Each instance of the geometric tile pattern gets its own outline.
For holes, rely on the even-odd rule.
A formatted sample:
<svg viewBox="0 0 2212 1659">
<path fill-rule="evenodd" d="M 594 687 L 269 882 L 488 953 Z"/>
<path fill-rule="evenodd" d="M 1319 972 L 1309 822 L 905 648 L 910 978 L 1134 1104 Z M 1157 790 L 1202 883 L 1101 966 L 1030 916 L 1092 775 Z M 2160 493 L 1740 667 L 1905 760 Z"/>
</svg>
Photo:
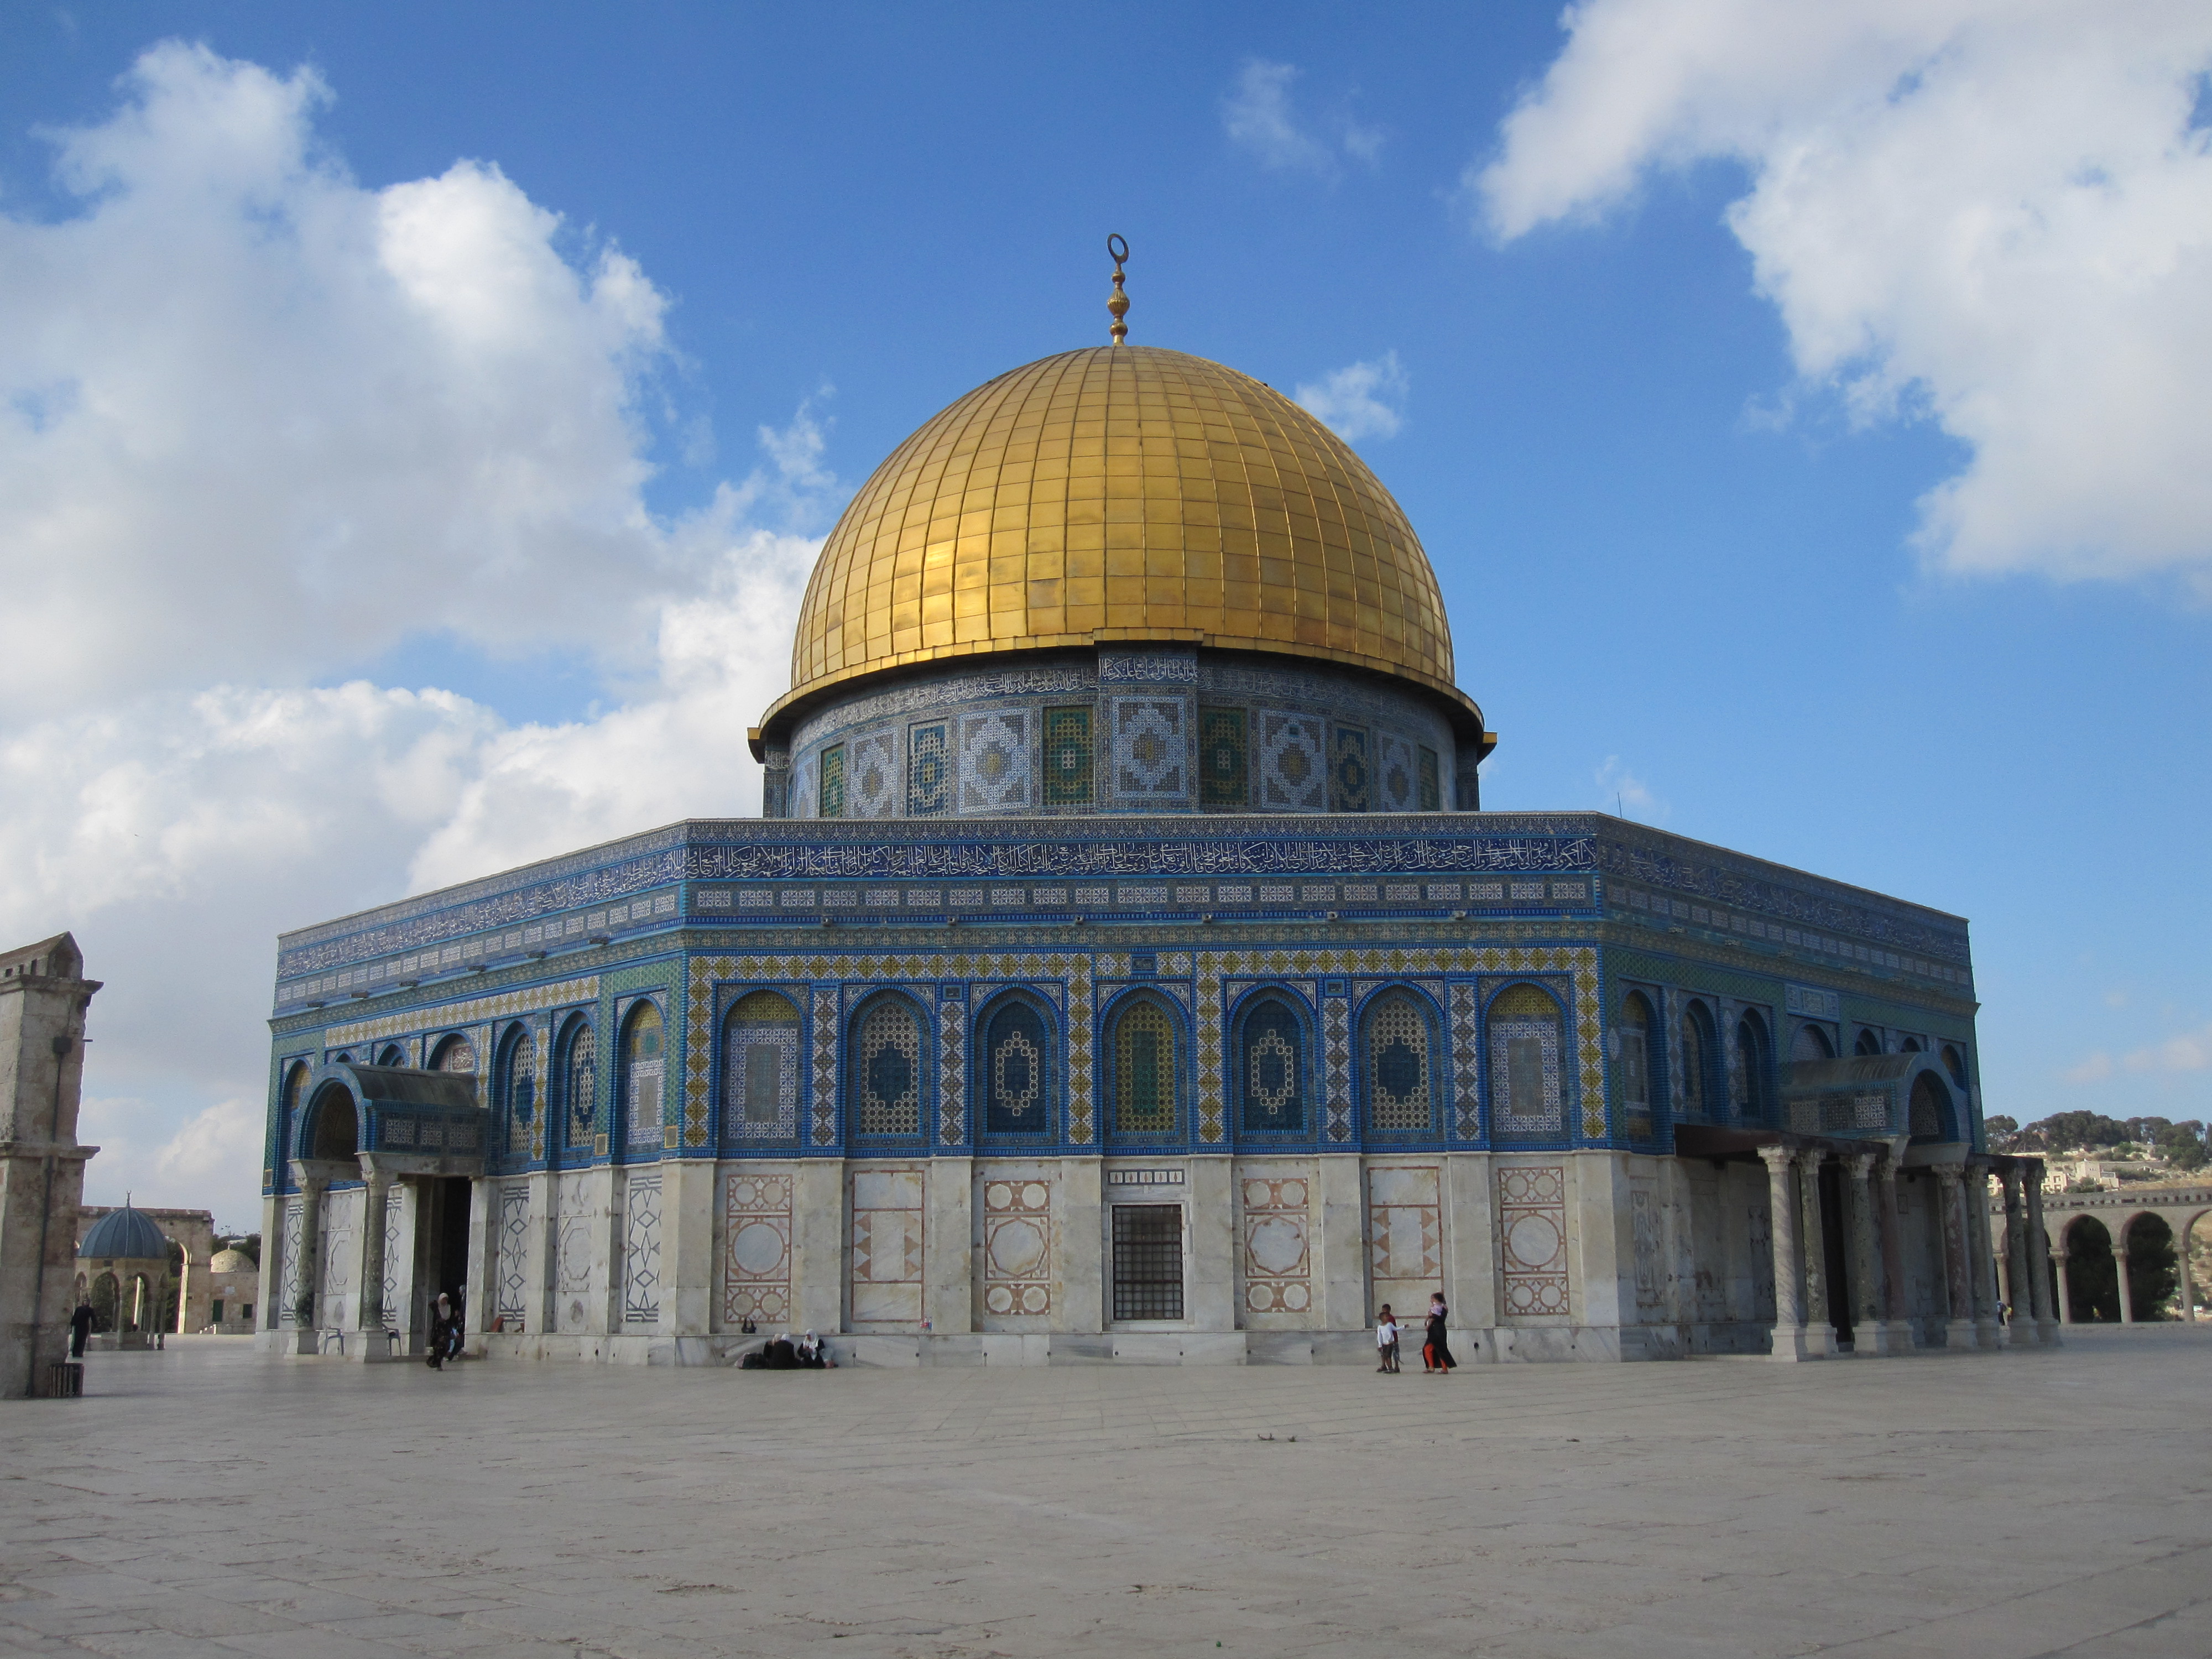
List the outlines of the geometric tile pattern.
<svg viewBox="0 0 2212 1659">
<path fill-rule="evenodd" d="M 1530 986 L 1516 986 L 1500 994 L 1491 1004 L 1488 1036 L 1493 1134 L 1498 1137 L 1556 1137 L 1564 1128 L 1560 1025 L 1557 1007 L 1545 994 Z"/>
<path fill-rule="evenodd" d="M 819 817 L 825 819 L 841 818 L 844 816 L 846 791 L 845 746 L 838 744 L 823 750 L 820 757 Z"/>
<path fill-rule="evenodd" d="M 1376 800 L 1382 811 L 1395 812 L 1413 811 L 1418 794 L 1412 744 L 1395 734 L 1386 732 L 1380 733 Z"/>
<path fill-rule="evenodd" d="M 325 1045 L 334 1048 L 365 1043 L 418 1032 L 432 1022 L 450 1028 L 486 1020 L 503 1019 L 543 1009 L 595 1000 L 599 992 L 599 975 L 593 974 L 546 985 L 542 985 L 398 1015 L 332 1026 L 325 1034 Z"/>
<path fill-rule="evenodd" d="M 562 1332 L 582 1332 L 587 1325 L 586 1297 L 591 1290 L 593 1256 L 592 1217 L 587 1207 L 584 1172 L 565 1173 L 555 1178 L 551 1224 L 555 1234 L 554 1250 L 555 1328 Z"/>
<path fill-rule="evenodd" d="M 508 1329 L 520 1328 L 526 1314 L 525 1296 L 529 1275 L 526 1252 L 530 1213 L 530 1184 L 526 1181 L 510 1181 L 498 1189 L 496 1270 L 493 1316 L 507 1322 Z"/>
<path fill-rule="evenodd" d="M 948 997 L 942 1000 L 939 1007 L 940 1077 L 939 1139 L 941 1145 L 956 1147 L 966 1139 L 964 1073 L 965 1061 L 964 1036 L 967 1016 L 966 1001 Z"/>
<path fill-rule="evenodd" d="M 1462 982 L 1451 988 L 1451 1036 L 1456 1115 L 1455 1131 L 1457 1139 L 1470 1141 L 1480 1139 L 1479 1084 L 1480 1077 L 1476 987 Z"/>
<path fill-rule="evenodd" d="M 1031 765 L 1027 712 L 1006 711 L 963 716 L 958 763 L 961 812 L 1024 810 L 1031 805 Z"/>
<path fill-rule="evenodd" d="M 840 1091 L 837 1085 L 837 990 L 832 986 L 819 986 L 815 991 L 813 1008 L 813 1036 L 814 1056 L 812 1143 L 819 1146 L 834 1146 L 836 1140 L 836 1114 Z M 693 980 L 696 989 L 703 977 L 701 969 L 711 965 L 700 959 L 693 959 Z M 726 971 L 736 970 L 738 963 L 727 963 Z"/>
<path fill-rule="evenodd" d="M 1328 802 L 1328 781 L 1321 720 L 1314 716 L 1272 711 L 1260 712 L 1259 767 L 1261 805 L 1271 811 L 1322 811 Z"/>
<path fill-rule="evenodd" d="M 1570 1314 L 1563 1166 L 1549 1165 L 1531 1167 L 1509 1166 L 1497 1170 L 1498 1221 L 1504 1291 L 1504 1315 L 1508 1320 L 1564 1316 Z"/>
<path fill-rule="evenodd" d="M 1440 1169 L 1434 1165 L 1370 1165 L 1368 1170 L 1370 1250 L 1370 1270 L 1376 1306 L 1389 1304 L 1402 1320 L 1415 1313 L 1428 1293 L 1443 1288 Z"/>
<path fill-rule="evenodd" d="M 896 816 L 899 808 L 898 771 L 896 755 L 896 734 L 890 731 L 878 731 L 859 737 L 851 743 L 850 817 L 875 819 Z"/>
<path fill-rule="evenodd" d="M 1406 993 L 1386 994 L 1367 1012 L 1365 1072 L 1370 1127 L 1385 1131 L 1425 1132 L 1431 1129 L 1432 1115 L 1430 1024 L 1418 1004 Z"/>
<path fill-rule="evenodd" d="M 1330 765 L 1330 811 L 1340 812 L 1364 812 L 1369 810 L 1372 783 L 1368 732 L 1362 727 L 1338 726 L 1332 728 Z"/>
<path fill-rule="evenodd" d="M 1094 753 L 1091 726 L 1093 711 L 1089 707 L 1051 708 L 1044 710 L 1044 803 L 1049 806 L 1090 805 L 1093 798 Z"/>
<path fill-rule="evenodd" d="M 660 1303 L 661 1209 L 662 1178 L 659 1170 L 631 1173 L 627 1187 L 622 1257 L 623 1279 L 623 1317 L 624 1324 L 650 1324 L 658 1322 Z"/>
<path fill-rule="evenodd" d="M 856 1168 L 850 1174 L 850 1319 L 854 1328 L 888 1324 L 911 1325 L 921 1320 L 925 1232 L 923 1199 L 926 1176 L 921 1166 Z"/>
<path fill-rule="evenodd" d="M 1349 1005 L 1346 996 L 1334 994 L 1324 997 L 1322 1009 L 1325 1134 L 1328 1141 L 1339 1145 L 1350 1142 L 1353 1133 L 1350 1079 Z"/>
<path fill-rule="evenodd" d="M 789 1316 L 793 1177 L 776 1165 L 752 1163 L 725 1176 L 725 1247 L 721 1328 L 734 1331 L 748 1317 L 758 1323 L 783 1324 Z"/>
<path fill-rule="evenodd" d="M 1255 1171 L 1241 1177 L 1243 1273 L 1245 1282 L 1245 1310 L 1252 1314 L 1303 1313 L 1311 1306 L 1310 1233 L 1310 1180 L 1303 1176 L 1277 1176 Z"/>
<path fill-rule="evenodd" d="M 1187 793 L 1188 735 L 1184 726 L 1185 706 L 1181 700 L 1118 696 L 1110 700 L 1113 741 L 1112 771 L 1114 793 L 1117 798 L 1144 799 L 1184 797 Z"/>
<path fill-rule="evenodd" d="M 1435 750 L 1425 746 L 1418 746 L 1418 782 L 1414 810 L 1426 812 L 1443 810 L 1438 758 Z"/>
<path fill-rule="evenodd" d="M 945 725 L 940 722 L 911 726 L 909 733 L 907 814 L 910 817 L 939 816 L 948 811 L 951 799 L 951 772 Z"/>
<path fill-rule="evenodd" d="M 983 1183 L 983 1302 L 988 1329 L 995 1319 L 1030 1318 L 1051 1312 L 1052 1180 L 1042 1169 L 1032 1178 L 1009 1172 L 1006 1179 L 994 1178 Z"/>
<path fill-rule="evenodd" d="M 1246 711 L 1241 708 L 1206 707 L 1200 713 L 1200 805 L 1206 808 L 1242 810 L 1249 805 L 1249 750 Z"/>
</svg>

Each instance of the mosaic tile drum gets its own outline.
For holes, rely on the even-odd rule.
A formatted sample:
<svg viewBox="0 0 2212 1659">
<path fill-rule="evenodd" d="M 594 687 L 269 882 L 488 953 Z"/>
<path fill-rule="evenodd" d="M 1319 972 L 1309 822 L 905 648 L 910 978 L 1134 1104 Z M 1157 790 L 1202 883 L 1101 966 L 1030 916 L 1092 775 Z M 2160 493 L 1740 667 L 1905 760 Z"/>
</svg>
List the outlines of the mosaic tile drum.
<svg viewBox="0 0 2212 1659">
<path fill-rule="evenodd" d="M 1413 1328 L 1440 1291 L 1460 1361 L 1665 1358 L 1717 1351 L 1802 1358 L 1996 1343 L 1984 1182 L 1999 1176 L 2030 1242 L 2037 1183 L 1983 1149 L 1968 930 L 1959 918 L 1600 815 L 1481 812 L 1478 770 L 1497 738 L 1463 691 L 1434 574 L 1406 515 L 1352 451 L 1291 402 L 1231 368 L 1120 341 L 1020 368 L 956 401 L 883 463 L 829 536 L 798 619 L 791 690 L 753 732 L 764 817 L 680 823 L 283 935 L 271 1026 L 260 1341 L 287 1352 L 380 1360 L 423 1351 L 438 1291 L 460 1297 L 471 1352 L 494 1358 L 726 1364 L 777 1334 L 817 1329 L 848 1363 L 1370 1363 L 1372 1321 L 1387 1303 Z"/>
</svg>

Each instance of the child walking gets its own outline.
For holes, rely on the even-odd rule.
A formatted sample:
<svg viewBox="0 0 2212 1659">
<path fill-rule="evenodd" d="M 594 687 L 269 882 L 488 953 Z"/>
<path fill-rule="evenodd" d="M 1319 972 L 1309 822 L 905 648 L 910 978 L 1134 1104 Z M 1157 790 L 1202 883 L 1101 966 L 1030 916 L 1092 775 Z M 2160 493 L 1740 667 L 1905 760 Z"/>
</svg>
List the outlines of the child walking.
<svg viewBox="0 0 2212 1659">
<path fill-rule="evenodd" d="M 1379 1309 L 1376 1337 L 1379 1357 L 1378 1372 L 1395 1373 L 1400 1370 L 1400 1328 L 1388 1304 Z"/>
</svg>

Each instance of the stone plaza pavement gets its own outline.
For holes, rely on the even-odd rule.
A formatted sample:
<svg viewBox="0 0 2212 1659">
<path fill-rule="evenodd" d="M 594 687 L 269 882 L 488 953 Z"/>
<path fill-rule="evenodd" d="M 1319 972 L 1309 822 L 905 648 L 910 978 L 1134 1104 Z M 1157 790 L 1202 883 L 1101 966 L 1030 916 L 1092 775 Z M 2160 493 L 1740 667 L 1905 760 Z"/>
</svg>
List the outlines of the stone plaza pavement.
<svg viewBox="0 0 2212 1659">
<path fill-rule="evenodd" d="M 2064 1351 L 1773 1365 L 1759 1361 L 1468 1367 L 1448 1380 L 1332 1369 L 847 1370 L 821 1375 L 470 1363 L 448 1372 L 255 1357 L 240 1339 L 173 1340 L 166 1354 L 93 1356 L 85 1400 L 0 1403 L 0 1652 L 205 1656 L 532 1656 L 1229 1654 L 2212 1656 L 2212 1437 L 2204 1425 L 2212 1328 L 2071 1331 Z"/>
</svg>

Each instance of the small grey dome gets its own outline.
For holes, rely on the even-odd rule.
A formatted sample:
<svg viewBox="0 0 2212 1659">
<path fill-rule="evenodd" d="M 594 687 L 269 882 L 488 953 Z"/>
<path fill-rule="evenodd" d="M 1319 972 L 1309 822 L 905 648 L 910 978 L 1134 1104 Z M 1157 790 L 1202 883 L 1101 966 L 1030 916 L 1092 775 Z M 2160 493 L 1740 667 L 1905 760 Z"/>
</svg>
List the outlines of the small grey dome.
<svg viewBox="0 0 2212 1659">
<path fill-rule="evenodd" d="M 88 1233 L 78 1252 L 79 1258 L 118 1259 L 166 1259 L 169 1254 L 169 1240 L 149 1218 L 128 1205 L 99 1219 Z"/>
<path fill-rule="evenodd" d="M 228 1273 L 257 1270 L 257 1265 L 252 1257 L 236 1249 L 226 1249 L 215 1254 L 210 1262 L 210 1271 L 218 1273 Z"/>
</svg>

